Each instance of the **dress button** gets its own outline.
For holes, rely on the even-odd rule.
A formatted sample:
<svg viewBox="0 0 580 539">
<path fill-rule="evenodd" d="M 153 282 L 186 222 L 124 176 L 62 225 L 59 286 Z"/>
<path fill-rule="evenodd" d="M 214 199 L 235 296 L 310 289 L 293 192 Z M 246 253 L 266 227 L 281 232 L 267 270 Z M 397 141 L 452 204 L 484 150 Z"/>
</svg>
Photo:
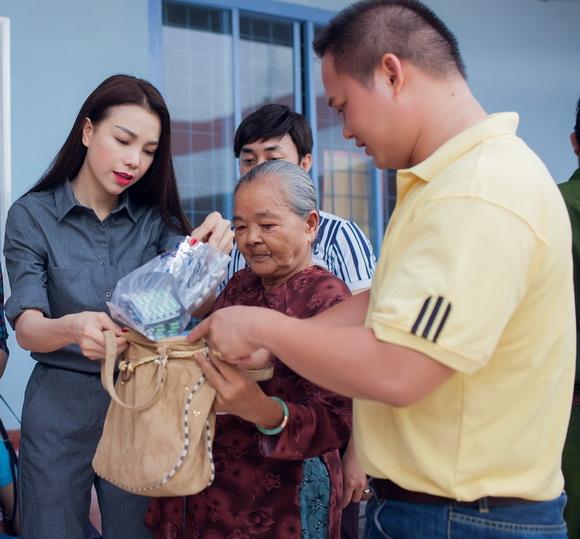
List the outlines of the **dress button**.
<svg viewBox="0 0 580 539">
<path fill-rule="evenodd" d="M 106 261 L 103 260 L 99 261 L 99 264 L 102 266 L 106 265 L 105 264 L 105 262 Z"/>
<path fill-rule="evenodd" d="M 107 299 L 111 298 L 111 292 L 109 291 L 107 291 L 105 295 Z"/>
</svg>

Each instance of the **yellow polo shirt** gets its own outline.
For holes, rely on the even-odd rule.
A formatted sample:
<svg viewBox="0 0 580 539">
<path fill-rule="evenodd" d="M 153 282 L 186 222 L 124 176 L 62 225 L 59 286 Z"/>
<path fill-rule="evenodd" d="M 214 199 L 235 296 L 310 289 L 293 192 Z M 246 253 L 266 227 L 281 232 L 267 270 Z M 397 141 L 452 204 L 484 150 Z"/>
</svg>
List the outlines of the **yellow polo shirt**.
<svg viewBox="0 0 580 539">
<path fill-rule="evenodd" d="M 493 115 L 447 142 L 422 163 L 397 174 L 397 204 L 384 239 L 380 259 L 376 269 L 365 323 L 379 339 L 419 351 L 457 371 L 448 381 L 418 403 L 402 408 L 362 400 L 355 401 L 355 431 L 357 451 L 368 475 L 389 479 L 406 489 L 469 501 L 485 496 L 505 496 L 547 501 L 560 495 L 562 490 L 561 457 L 570 411 L 574 374 L 575 333 L 570 224 L 562 198 L 546 167 L 515 133 L 519 118 L 514 112 Z"/>
</svg>

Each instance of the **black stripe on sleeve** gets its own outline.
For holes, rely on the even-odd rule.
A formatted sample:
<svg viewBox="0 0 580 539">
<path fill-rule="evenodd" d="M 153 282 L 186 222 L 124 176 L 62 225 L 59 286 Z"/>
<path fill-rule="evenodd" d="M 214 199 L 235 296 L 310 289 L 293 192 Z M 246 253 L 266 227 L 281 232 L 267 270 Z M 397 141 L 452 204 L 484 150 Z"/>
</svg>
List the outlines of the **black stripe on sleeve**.
<svg viewBox="0 0 580 539">
<path fill-rule="evenodd" d="M 416 334 L 416 333 L 421 322 L 428 308 L 430 302 L 433 296 L 429 296 L 425 301 L 413 326 L 411 330 L 411 333 Z"/>
<path fill-rule="evenodd" d="M 439 296 L 432 311 L 427 323 L 422 334 L 422 338 L 427 338 L 433 324 L 443 301 L 443 297 Z"/>
<path fill-rule="evenodd" d="M 435 343 L 436 343 L 439 336 L 445 325 L 451 310 L 451 303 L 449 303 L 445 311 L 438 328 L 434 336 L 433 341 Z"/>
</svg>

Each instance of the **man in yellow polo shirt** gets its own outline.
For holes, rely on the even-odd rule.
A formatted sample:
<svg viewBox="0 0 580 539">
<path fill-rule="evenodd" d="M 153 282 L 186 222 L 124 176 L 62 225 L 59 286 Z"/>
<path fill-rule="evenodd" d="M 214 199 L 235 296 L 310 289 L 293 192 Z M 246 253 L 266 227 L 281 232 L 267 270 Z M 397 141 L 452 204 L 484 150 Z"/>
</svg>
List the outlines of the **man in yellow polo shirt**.
<svg viewBox="0 0 580 539">
<path fill-rule="evenodd" d="M 421 3 L 413 0 L 372 0 L 355 3 L 336 16 L 315 41 L 315 50 L 322 59 L 323 79 L 329 104 L 342 115 L 344 136 L 363 146 L 379 168 L 398 168 L 397 205 L 387 231 L 370 293 L 360 294 L 311 320 L 299 320 L 259 308 L 234 307 L 217 311 L 190 334 L 192 340 L 206 335 L 218 368 L 227 368 L 223 362 L 253 366 L 253 352 L 264 347 L 293 369 L 321 386 L 355 398 L 354 426 L 358 456 L 372 480 L 376 496 L 367 506 L 367 536 L 399 539 L 488 538 L 566 538 L 561 457 L 571 405 L 574 371 L 575 338 L 570 225 L 562 198 L 544 165 L 516 134 L 518 118 L 515 113 L 487 115 L 469 89 L 456 39 L 443 22 Z"/>
</svg>

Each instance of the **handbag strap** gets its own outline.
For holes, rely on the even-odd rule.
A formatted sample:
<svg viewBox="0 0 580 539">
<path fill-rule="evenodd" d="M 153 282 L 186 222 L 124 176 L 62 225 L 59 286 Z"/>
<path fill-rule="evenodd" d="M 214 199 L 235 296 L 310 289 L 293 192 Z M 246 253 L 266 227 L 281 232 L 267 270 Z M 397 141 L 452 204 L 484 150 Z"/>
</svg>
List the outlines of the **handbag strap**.
<svg viewBox="0 0 580 539">
<path fill-rule="evenodd" d="M 102 384 L 114 401 L 124 408 L 136 411 L 140 411 L 149 407 L 158 399 L 166 379 L 167 353 L 167 348 L 164 344 L 158 348 L 159 356 L 154 359 L 158 365 L 155 384 L 155 388 L 152 397 L 143 403 L 132 405 L 123 402 L 116 392 L 114 378 L 115 365 L 117 354 L 117 350 L 116 337 L 113 331 L 105 329 L 104 333 L 106 344 L 106 351 L 105 360 L 101 370 L 101 378 Z"/>
</svg>

